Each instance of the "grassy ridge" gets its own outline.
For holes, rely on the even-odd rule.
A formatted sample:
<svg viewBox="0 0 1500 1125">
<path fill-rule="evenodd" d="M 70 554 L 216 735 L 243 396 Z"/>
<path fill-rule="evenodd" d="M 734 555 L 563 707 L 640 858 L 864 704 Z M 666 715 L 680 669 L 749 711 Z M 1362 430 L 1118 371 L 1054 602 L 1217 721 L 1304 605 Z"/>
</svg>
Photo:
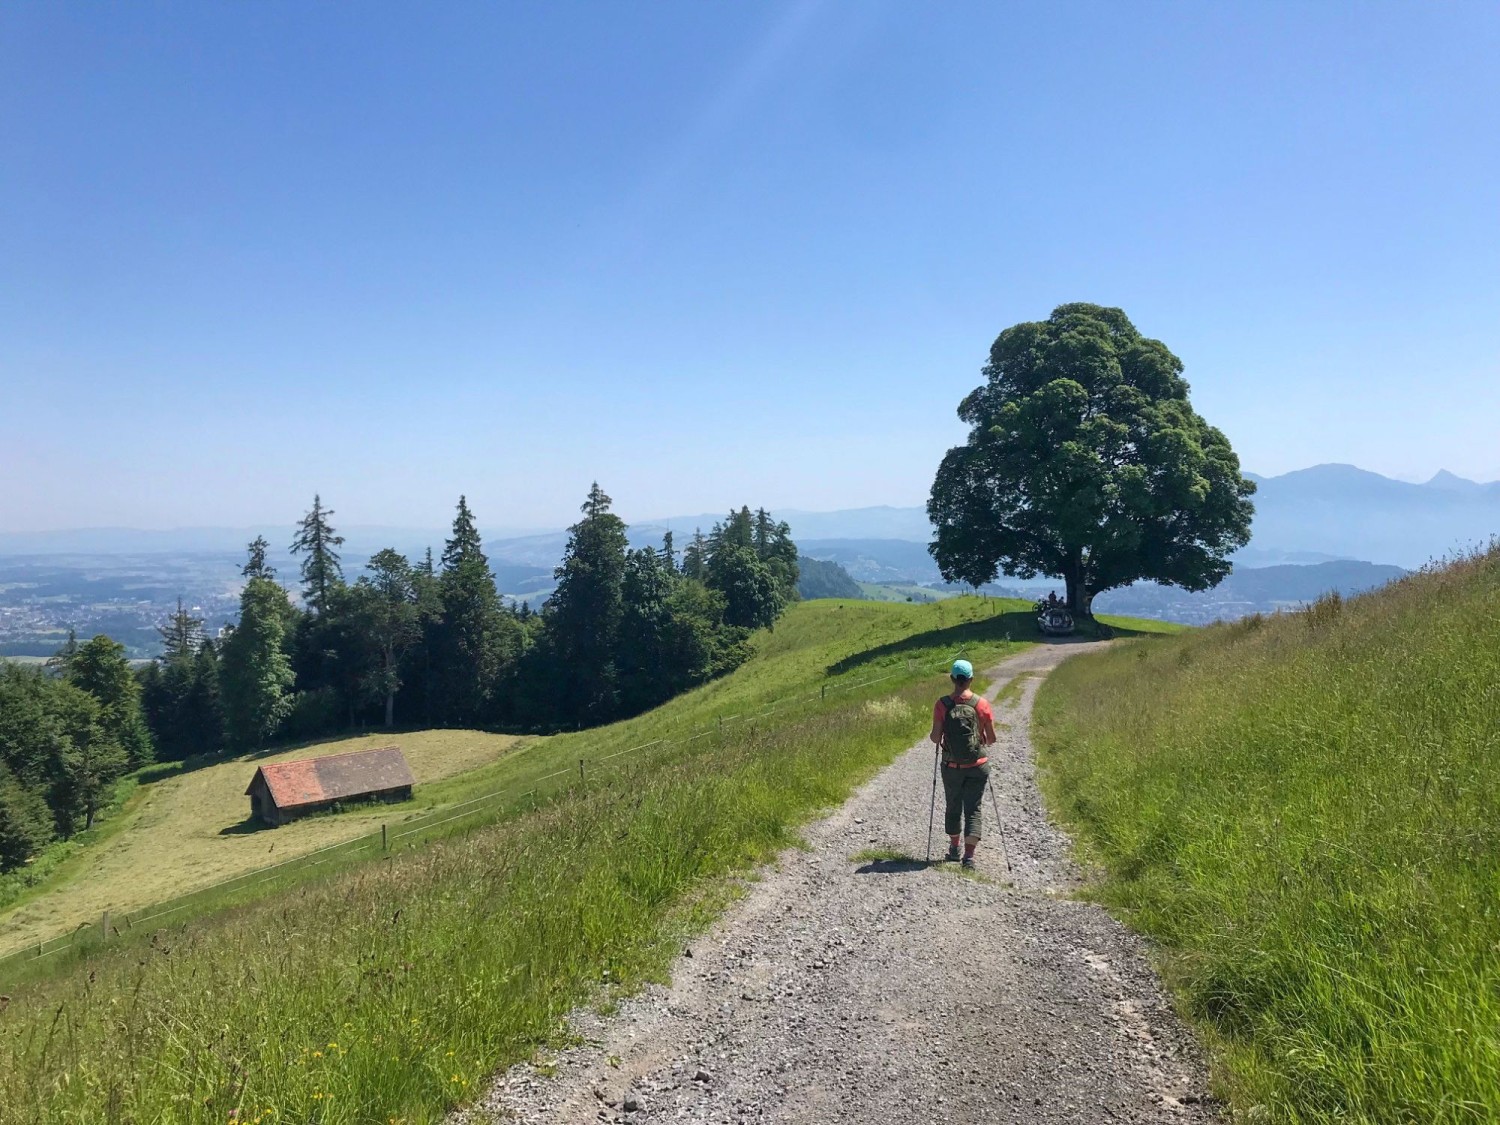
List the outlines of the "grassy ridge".
<svg viewBox="0 0 1500 1125">
<path fill-rule="evenodd" d="M 1285 1122 L 1486 1122 L 1500 1119 L 1500 549 L 1350 601 L 1331 597 L 1298 614 L 1217 627 L 1162 641 L 1133 643 L 1068 663 L 1042 687 L 1037 727 L 1049 798 L 1108 874 L 1100 896 L 1165 945 L 1169 978 L 1216 1048 L 1219 1078 L 1249 1119 Z"/>
<path fill-rule="evenodd" d="M 1026 617 L 993 616 L 996 603 L 967 599 L 938 606 L 802 605 L 759 641 L 757 657 L 740 671 L 636 720 L 598 731 L 530 743 L 485 772 L 525 782 L 565 763 L 725 720 L 721 734 L 623 758 L 556 803 L 438 844 L 301 885 L 272 899 L 101 951 L 69 972 L 16 988 L 0 1021 L 0 1121 L 135 1122 L 428 1122 L 476 1093 L 488 1074 L 556 1035 L 563 1012 L 605 987 L 630 987 L 663 971 L 681 933 L 716 907 L 731 886 L 721 877 L 776 851 L 812 811 L 834 803 L 921 732 L 930 700 L 945 683 L 937 668 L 959 648 L 983 662 L 1020 646 L 1002 639 Z M 746 715 L 811 684 L 799 703 L 752 721 Z M 821 700 L 820 678 L 846 689 Z M 850 686 L 892 672 L 893 678 L 861 688 Z"/>
</svg>

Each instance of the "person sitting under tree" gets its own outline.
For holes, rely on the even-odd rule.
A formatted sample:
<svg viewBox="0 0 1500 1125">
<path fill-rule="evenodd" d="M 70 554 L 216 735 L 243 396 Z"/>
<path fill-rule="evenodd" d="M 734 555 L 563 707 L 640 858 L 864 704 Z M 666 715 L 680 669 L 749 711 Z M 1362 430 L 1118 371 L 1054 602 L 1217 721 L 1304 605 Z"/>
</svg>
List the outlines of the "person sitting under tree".
<svg viewBox="0 0 1500 1125">
<path fill-rule="evenodd" d="M 961 865 L 967 869 L 975 868 L 974 853 L 981 837 L 981 801 L 989 778 L 988 759 L 983 750 L 996 742 L 992 711 L 988 701 L 970 690 L 974 670 L 969 661 L 960 659 L 953 663 L 950 675 L 954 690 L 935 703 L 930 739 L 941 751 L 943 784 L 945 796 L 945 829 L 951 841 L 945 859 L 953 862 L 960 859 L 959 840 L 962 826 L 964 841 Z"/>
</svg>

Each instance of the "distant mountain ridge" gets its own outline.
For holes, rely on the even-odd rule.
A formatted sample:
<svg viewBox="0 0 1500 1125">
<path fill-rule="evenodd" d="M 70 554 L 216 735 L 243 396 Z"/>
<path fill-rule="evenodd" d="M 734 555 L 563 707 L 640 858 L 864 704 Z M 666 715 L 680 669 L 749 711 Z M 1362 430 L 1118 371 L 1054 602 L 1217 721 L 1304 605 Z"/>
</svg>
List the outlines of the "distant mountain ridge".
<svg viewBox="0 0 1500 1125">
<path fill-rule="evenodd" d="M 1258 484 L 1252 542 L 1240 556 L 1242 564 L 1312 563 L 1350 558 L 1411 568 L 1500 534 L 1500 481 L 1475 482 L 1441 470 L 1425 483 L 1403 482 L 1347 464 L 1324 464 L 1271 477 L 1245 473 Z M 790 524 L 794 539 L 812 556 L 839 562 L 854 574 L 903 571 L 910 580 L 933 581 L 935 573 L 924 553 L 932 532 L 923 507 L 875 506 L 827 512 L 786 509 L 772 513 Z M 42 532 L 0 532 L 0 555 L 243 553 L 246 542 L 263 533 L 279 555 L 292 537 L 292 521 L 280 527 L 190 528 L 167 531 L 108 528 Z M 565 530 L 481 527 L 487 551 L 496 564 L 550 568 L 558 563 L 567 540 Z M 366 556 L 387 545 L 418 556 L 427 545 L 440 552 L 447 530 L 353 525 L 342 529 L 350 556 Z M 723 515 L 701 514 L 636 521 L 629 527 L 632 545 L 658 544 L 670 529 L 681 547 L 696 528 L 707 532 Z"/>
</svg>

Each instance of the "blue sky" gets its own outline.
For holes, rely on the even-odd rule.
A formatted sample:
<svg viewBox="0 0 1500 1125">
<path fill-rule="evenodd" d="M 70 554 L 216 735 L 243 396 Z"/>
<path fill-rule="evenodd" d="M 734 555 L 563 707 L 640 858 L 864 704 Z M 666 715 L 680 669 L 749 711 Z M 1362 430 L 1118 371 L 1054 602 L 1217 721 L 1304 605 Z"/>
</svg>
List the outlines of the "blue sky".
<svg viewBox="0 0 1500 1125">
<path fill-rule="evenodd" d="M 923 502 L 940 455 L 965 432 L 953 415 L 999 330 L 1075 299 L 1117 305 L 1184 359 L 1196 406 L 1261 474 L 1339 460 L 1414 480 L 1442 469 L 1500 479 L 1500 8 L 1492 4 L 927 4 L 863 1 L 754 4 L 6 4 L 0 8 L 0 530 L 290 522 L 319 490 L 347 522 L 443 526 L 463 491 L 486 527 L 560 526 L 597 477 L 628 519 L 758 504 L 804 510 Z"/>
</svg>

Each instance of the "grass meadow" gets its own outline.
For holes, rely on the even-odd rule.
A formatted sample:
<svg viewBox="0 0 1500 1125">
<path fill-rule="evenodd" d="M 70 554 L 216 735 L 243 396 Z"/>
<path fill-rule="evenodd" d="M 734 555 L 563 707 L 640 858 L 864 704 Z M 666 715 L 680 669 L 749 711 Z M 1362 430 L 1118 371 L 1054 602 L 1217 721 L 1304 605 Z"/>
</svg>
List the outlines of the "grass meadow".
<svg viewBox="0 0 1500 1125">
<path fill-rule="evenodd" d="M 455 729 L 334 739 L 275 752 L 180 766 L 176 763 L 146 768 L 127 781 L 128 796 L 98 829 L 98 837 L 81 847 L 68 840 L 67 858 L 21 896 L 18 905 L 0 914 L 0 955 L 99 920 L 103 910 L 120 914 L 379 829 L 381 822 L 398 823 L 450 798 L 454 786 L 434 784 L 493 762 L 517 744 L 516 737 Z M 416 799 L 397 805 L 355 805 L 336 816 L 314 816 L 273 831 L 258 829 L 248 821 L 249 803 L 243 792 L 259 764 L 346 752 L 391 744 L 400 745 L 421 788 Z"/>
<path fill-rule="evenodd" d="M 968 598 L 921 606 L 824 601 L 795 606 L 773 632 L 758 635 L 756 657 L 736 673 L 633 720 L 589 732 L 526 741 L 464 783 L 524 785 L 582 757 L 598 763 L 566 793 L 533 809 L 507 805 L 503 818 L 451 838 L 289 887 L 270 897 L 150 934 L 132 934 L 12 987 L 0 1015 L 0 1122 L 144 1123 L 313 1122 L 328 1125 L 431 1122 L 477 1095 L 489 1074 L 558 1040 L 569 1008 L 662 976 L 684 935 L 705 923 L 734 893 L 734 876 L 794 841 L 797 825 L 845 795 L 924 731 L 931 699 L 945 687 L 944 664 L 960 651 L 982 665 L 1020 647 L 1031 620 L 1018 604 Z M 609 755 L 657 738 L 660 747 L 603 761 Z"/>
<path fill-rule="evenodd" d="M 1167 639 L 1136 641 L 1066 663 L 1040 690 L 1037 729 L 1047 797 L 1103 874 L 1097 896 L 1160 942 L 1167 979 L 1213 1049 L 1217 1083 L 1245 1121 L 1472 1123 L 1500 1121 L 1500 551 L 1491 549 L 1350 601 L 1328 597 L 1300 613 L 1248 620 Z"/>
</svg>

